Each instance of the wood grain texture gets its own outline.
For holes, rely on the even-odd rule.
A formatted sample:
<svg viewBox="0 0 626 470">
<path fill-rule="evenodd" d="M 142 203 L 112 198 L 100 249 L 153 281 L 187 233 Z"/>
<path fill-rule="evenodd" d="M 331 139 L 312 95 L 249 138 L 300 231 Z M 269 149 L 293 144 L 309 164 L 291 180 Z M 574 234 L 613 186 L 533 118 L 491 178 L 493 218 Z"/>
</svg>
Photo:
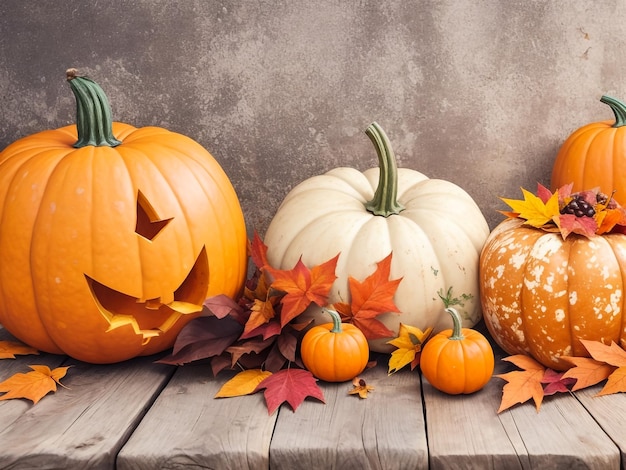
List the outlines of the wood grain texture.
<svg viewBox="0 0 626 470">
<path fill-rule="evenodd" d="M 314 400 L 307 400 L 294 412 L 283 405 L 280 410 L 271 446 L 270 459 L 271 468 L 290 470 L 296 468 L 319 469 L 390 469 L 425 468 L 428 463 L 425 427 L 420 389 L 420 381 L 418 372 L 401 371 L 388 378 L 386 371 L 386 359 L 382 359 L 378 367 L 366 371 L 360 376 L 376 389 L 365 400 L 347 394 L 352 387 L 351 382 L 332 384 L 320 382 L 325 397 L 326 405 Z"/>
<path fill-rule="evenodd" d="M 45 354 L 37 355 L 19 355 L 14 359 L 0 360 L 0 383 L 17 373 L 27 373 L 32 370 L 27 366 L 37 364 L 46 365 L 52 369 L 61 366 L 66 358 L 64 356 L 60 356 Z M 7 428 L 22 415 L 32 408 L 32 401 L 19 399 L 21 400 L 6 400 L 0 401 L 0 433 Z M 0 324 L 0 341 L 18 341 L 11 335 Z M 0 443 L 0 450 L 2 447 L 2 443 Z"/>
<path fill-rule="evenodd" d="M 620 462 L 619 450 L 594 419 L 572 395 L 560 394 L 556 397 L 545 397 L 538 413 L 532 401 L 517 405 L 497 415 L 505 381 L 494 377 L 482 390 L 470 395 L 450 396 L 437 391 L 424 380 L 424 396 L 428 426 L 430 469 L 520 469 L 555 468 L 618 469 Z M 505 373 L 516 368 L 500 360 L 507 355 L 496 347 L 496 368 L 493 375 Z"/>
<path fill-rule="evenodd" d="M 521 435 L 532 468 L 579 468 L 603 470 L 620 469 L 620 455 L 619 450 L 594 419 L 572 395 L 561 394 L 557 397 L 546 397 L 538 414 L 534 406 L 528 403 L 504 412 L 510 414 L 515 431 Z M 511 433 L 512 427 L 506 426 L 506 431 Z"/>
<path fill-rule="evenodd" d="M 604 382 L 598 385 L 577 391 L 574 395 L 581 403 L 593 418 L 620 450 L 622 463 L 622 468 L 626 468 L 626 427 L 624 424 L 626 421 L 626 394 L 622 393 L 609 395 L 605 395 L 600 397 L 596 396 L 604 386 Z"/>
<path fill-rule="evenodd" d="M 118 470 L 133 470 L 161 468 L 174 469 L 192 467 L 218 469 L 256 469 L 269 468 L 269 447 L 276 416 L 269 416 L 262 394 L 222 399 L 213 398 L 219 389 L 233 374 L 221 373 L 213 379 L 208 365 L 187 365 L 180 368 L 118 456 Z"/>
<path fill-rule="evenodd" d="M 430 463 L 430 469 L 501 469 L 514 470 L 528 467 L 521 436 L 512 429 L 509 433 L 506 427 L 499 419 L 497 413 L 501 389 L 493 380 L 480 391 L 470 395 L 447 395 L 434 388 L 423 378 L 423 389 L 428 427 L 428 436 Z"/>
<path fill-rule="evenodd" d="M 55 360 L 72 366 L 62 381 L 67 388 L 59 387 L 55 394 L 46 396 L 36 406 L 25 400 L 12 400 L 4 402 L 0 408 L 0 468 L 26 469 L 35 468 L 109 469 L 114 467 L 117 453 L 169 378 L 173 368 L 154 364 L 154 358 L 141 358 L 114 365 L 90 365 L 67 359 L 62 356 L 42 355 L 18 359 L 25 364 L 36 363 L 47 363 L 52 366 Z M 2 376 L 5 370 L 5 360 L 2 364 Z"/>
</svg>

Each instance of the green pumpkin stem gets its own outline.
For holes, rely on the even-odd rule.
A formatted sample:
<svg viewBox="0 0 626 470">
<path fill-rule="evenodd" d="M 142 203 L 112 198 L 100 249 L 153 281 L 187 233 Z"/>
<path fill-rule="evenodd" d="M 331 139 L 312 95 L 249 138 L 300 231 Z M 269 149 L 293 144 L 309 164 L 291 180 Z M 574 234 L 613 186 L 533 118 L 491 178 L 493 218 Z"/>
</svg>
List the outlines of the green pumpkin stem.
<svg viewBox="0 0 626 470">
<path fill-rule="evenodd" d="M 404 206 L 397 201 L 398 185 L 398 177 L 395 156 L 388 138 L 382 128 L 375 121 L 365 131 L 375 147 L 378 155 L 380 171 L 378 185 L 374 196 L 372 200 L 366 203 L 365 207 L 371 214 L 387 217 L 391 215 L 397 214 L 404 210 Z"/>
<path fill-rule="evenodd" d="M 78 76 L 76 69 L 67 69 L 66 76 L 76 99 L 77 111 L 76 124 L 79 138 L 73 147 L 80 148 L 88 146 L 105 146 L 114 147 L 122 143 L 113 136 L 112 127 L 111 109 L 107 98 L 101 87 L 89 78 Z"/>
<path fill-rule="evenodd" d="M 617 128 L 626 125 L 626 104 L 619 100 L 609 96 L 605 95 L 601 97 L 600 101 L 605 104 L 609 105 L 614 114 L 615 118 L 615 122 L 612 127 Z"/>
<path fill-rule="evenodd" d="M 332 333 L 340 333 L 343 331 L 341 327 L 341 318 L 339 314 L 334 310 L 329 309 L 327 308 L 323 308 L 323 311 L 330 315 L 332 319 L 333 324 L 333 328 L 329 331 Z"/>
<path fill-rule="evenodd" d="M 456 309 L 452 307 L 446 307 L 445 310 L 452 317 L 453 323 L 452 335 L 448 338 L 451 340 L 461 340 L 465 339 L 462 333 L 462 321 L 460 315 Z"/>
</svg>

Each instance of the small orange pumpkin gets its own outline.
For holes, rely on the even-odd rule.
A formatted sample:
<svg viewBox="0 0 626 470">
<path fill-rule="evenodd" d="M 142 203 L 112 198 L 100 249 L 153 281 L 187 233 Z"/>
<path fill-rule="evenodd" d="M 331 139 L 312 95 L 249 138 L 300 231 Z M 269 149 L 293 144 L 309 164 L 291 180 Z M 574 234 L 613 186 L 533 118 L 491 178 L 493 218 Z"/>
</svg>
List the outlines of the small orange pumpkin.
<svg viewBox="0 0 626 470">
<path fill-rule="evenodd" d="M 491 378 L 494 368 L 494 356 L 492 348 L 488 340 L 478 331 L 468 328 L 462 328 L 460 314 L 452 307 L 448 307 L 444 309 L 453 318 L 453 329 L 440 332 L 427 341 L 422 350 L 420 358 L 420 367 L 423 375 L 434 388 L 449 394 L 470 394 L 483 388 Z"/>
<path fill-rule="evenodd" d="M 367 340 L 363 333 L 358 328 L 351 324 L 342 323 L 339 314 L 332 310 L 324 309 L 332 318 L 333 322 L 315 326 L 306 333 L 301 342 L 301 357 L 306 368 L 316 377 L 328 382 L 342 382 L 353 379 L 366 368 L 369 358 L 369 348 Z"/>
<path fill-rule="evenodd" d="M 17 338 L 42 351 L 68 355 L 87 362 L 108 363 L 159 352 L 171 346 L 181 328 L 200 310 L 207 296 L 222 294 L 237 296 L 243 287 L 247 264 L 245 223 L 235 190 L 219 164 L 202 146 L 186 136 L 155 127 L 138 128 L 112 121 L 108 101 L 102 89 L 94 82 L 69 70 L 68 79 L 77 101 L 77 125 L 41 132 L 18 140 L 0 152 L 0 323 Z"/>
<path fill-rule="evenodd" d="M 610 194 L 615 190 L 614 198 L 622 205 L 626 205 L 626 104 L 615 98 L 604 95 L 600 101 L 608 105 L 615 115 L 615 120 L 608 120 L 590 123 L 578 129 L 567 138 L 559 150 L 552 169 L 551 187 L 553 191 L 565 185 L 573 183 L 572 191 L 576 192 L 598 187 L 604 194 Z"/>
</svg>

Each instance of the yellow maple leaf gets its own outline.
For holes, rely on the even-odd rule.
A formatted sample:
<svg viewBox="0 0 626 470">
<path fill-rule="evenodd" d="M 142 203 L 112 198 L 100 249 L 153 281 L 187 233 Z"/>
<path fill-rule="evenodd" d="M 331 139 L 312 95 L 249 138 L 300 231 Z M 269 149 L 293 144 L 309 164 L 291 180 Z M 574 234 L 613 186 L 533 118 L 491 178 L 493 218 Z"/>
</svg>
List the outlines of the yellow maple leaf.
<svg viewBox="0 0 626 470">
<path fill-rule="evenodd" d="M 272 375 L 271 372 L 258 369 L 251 369 L 242 371 L 226 382 L 220 389 L 215 396 L 215 398 L 223 398 L 247 395 L 253 393 L 259 384 L 266 378 Z"/>
<path fill-rule="evenodd" d="M 546 224 L 552 222 L 554 217 L 560 215 L 559 208 L 558 191 L 555 191 L 545 204 L 542 199 L 521 187 L 524 198 L 523 200 L 518 200 L 503 198 L 500 199 L 511 207 L 518 217 L 526 220 L 525 224 L 535 227 L 541 227 Z"/>
<path fill-rule="evenodd" d="M 419 362 L 419 356 L 424 342 L 432 332 L 432 328 L 427 328 L 425 332 L 416 327 L 400 323 L 398 337 L 386 343 L 398 348 L 391 354 L 388 365 L 389 369 L 387 374 L 391 375 L 408 364 L 411 364 L 411 371 L 415 368 Z"/>
<path fill-rule="evenodd" d="M 5 400 L 17 398 L 25 398 L 30 400 L 35 404 L 49 392 L 55 392 L 57 388 L 57 384 L 63 386 L 59 380 L 65 376 L 70 366 L 56 368 L 52 371 L 48 366 L 42 365 L 29 365 L 32 371 L 27 373 L 17 373 L 0 383 L 0 392 L 5 392 L 5 395 L 0 396 L 0 400 Z"/>
<path fill-rule="evenodd" d="M 8 341 L 4 340 L 0 342 L 0 359 L 15 359 L 15 355 L 27 355 L 34 354 L 38 355 L 39 351 L 36 349 L 19 342 L 13 341 Z"/>
</svg>

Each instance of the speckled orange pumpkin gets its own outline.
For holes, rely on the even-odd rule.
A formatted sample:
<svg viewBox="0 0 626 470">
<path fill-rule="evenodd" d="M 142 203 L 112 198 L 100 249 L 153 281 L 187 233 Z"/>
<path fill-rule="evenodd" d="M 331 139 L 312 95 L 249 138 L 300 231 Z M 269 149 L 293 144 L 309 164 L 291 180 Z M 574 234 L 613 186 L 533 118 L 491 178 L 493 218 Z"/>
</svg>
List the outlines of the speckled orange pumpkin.
<svg viewBox="0 0 626 470">
<path fill-rule="evenodd" d="M 588 238 L 580 235 L 570 235 L 564 240 L 559 233 L 550 233 L 523 225 L 523 219 L 507 219 L 493 230 L 483 248 L 480 260 L 480 284 L 482 309 L 487 328 L 498 344 L 509 354 L 529 354 L 545 366 L 562 371 L 571 365 L 560 359 L 561 356 L 589 356 L 579 339 L 619 343 L 626 338 L 626 326 L 623 315 L 624 285 L 626 274 L 626 235 L 616 233 Z"/>
</svg>

